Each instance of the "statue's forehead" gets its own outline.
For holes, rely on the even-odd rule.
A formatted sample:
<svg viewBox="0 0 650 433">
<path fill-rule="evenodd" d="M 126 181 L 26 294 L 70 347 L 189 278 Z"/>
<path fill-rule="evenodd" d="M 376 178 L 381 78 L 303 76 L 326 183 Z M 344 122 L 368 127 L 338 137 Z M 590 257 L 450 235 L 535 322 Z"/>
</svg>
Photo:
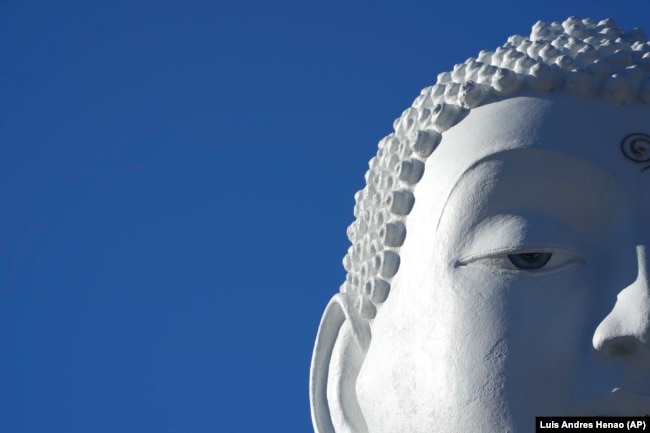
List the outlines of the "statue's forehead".
<svg viewBox="0 0 650 433">
<path fill-rule="evenodd" d="M 642 137 L 650 137 L 650 108 L 642 105 L 622 106 L 600 100 L 582 99 L 560 94 L 543 97 L 519 97 L 501 101 L 471 110 L 465 119 L 443 134 L 443 140 L 431 159 L 431 165 L 441 165 L 449 167 L 440 172 L 457 179 L 467 168 L 490 155 L 512 149 L 529 148 L 542 149 L 566 154 L 593 164 L 616 176 L 626 176 L 630 172 L 642 170 L 645 166 L 640 164 L 650 152 Z M 632 145 L 636 146 L 636 162 L 630 155 Z M 622 149 L 622 143 L 627 137 L 627 141 Z"/>
<path fill-rule="evenodd" d="M 415 189 L 416 206 L 408 221 L 408 226 L 430 222 L 437 226 L 453 191 L 460 195 L 460 203 L 476 202 L 491 180 L 500 185 L 489 197 L 494 210 L 499 206 L 504 209 L 509 206 L 528 207 L 549 205 L 561 216 L 563 204 L 577 217 L 587 212 L 607 213 L 606 209 L 620 207 L 616 197 L 627 195 L 635 198 L 628 202 L 636 207 L 650 201 L 650 170 L 643 171 L 643 166 L 625 155 L 620 146 L 631 133 L 648 134 L 650 127 L 650 110 L 644 106 L 619 106 L 606 102 L 554 95 L 550 97 L 520 97 L 502 101 L 472 110 L 466 118 L 443 134 L 443 140 L 427 163 L 424 177 Z M 471 171 L 485 161 L 500 162 L 490 170 Z M 457 187 L 470 172 L 474 178 L 471 186 Z M 572 195 L 584 202 L 580 212 L 572 205 Z M 610 199 L 605 200 L 604 191 Z"/>
</svg>

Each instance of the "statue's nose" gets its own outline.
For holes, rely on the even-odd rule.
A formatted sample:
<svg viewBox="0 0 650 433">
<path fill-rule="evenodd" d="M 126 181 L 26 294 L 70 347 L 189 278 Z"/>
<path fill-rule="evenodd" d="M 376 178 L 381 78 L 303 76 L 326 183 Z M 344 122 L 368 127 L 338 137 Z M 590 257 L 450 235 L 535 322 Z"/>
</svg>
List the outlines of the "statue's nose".
<svg viewBox="0 0 650 433">
<path fill-rule="evenodd" d="M 619 293 L 616 303 L 613 309 L 603 320 L 596 329 L 592 340 L 594 348 L 606 357 L 617 356 L 631 356 L 648 358 L 650 368 L 650 264 L 646 247 L 640 245 L 636 248 L 638 264 L 638 273 L 635 281 Z"/>
</svg>

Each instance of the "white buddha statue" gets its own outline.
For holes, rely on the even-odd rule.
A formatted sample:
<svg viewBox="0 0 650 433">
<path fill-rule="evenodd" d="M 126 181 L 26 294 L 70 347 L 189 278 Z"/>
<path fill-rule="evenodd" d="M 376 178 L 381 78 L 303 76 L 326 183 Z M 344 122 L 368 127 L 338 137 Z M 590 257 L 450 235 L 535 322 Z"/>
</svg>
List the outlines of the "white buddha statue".
<svg viewBox="0 0 650 433">
<path fill-rule="evenodd" d="M 383 139 L 366 175 L 367 186 L 356 194 L 355 219 L 347 233 L 352 244 L 344 260 L 347 279 L 327 307 L 319 329 L 311 366 L 310 391 L 313 425 L 317 433 L 431 433 L 533 432 L 536 416 L 571 415 L 650 415 L 650 74 L 650 46 L 642 30 L 622 31 L 613 21 L 570 18 L 562 23 L 536 23 L 529 38 L 515 35 L 494 52 L 485 51 L 437 77 L 437 84 L 424 90 L 394 124 L 395 132 Z"/>
</svg>

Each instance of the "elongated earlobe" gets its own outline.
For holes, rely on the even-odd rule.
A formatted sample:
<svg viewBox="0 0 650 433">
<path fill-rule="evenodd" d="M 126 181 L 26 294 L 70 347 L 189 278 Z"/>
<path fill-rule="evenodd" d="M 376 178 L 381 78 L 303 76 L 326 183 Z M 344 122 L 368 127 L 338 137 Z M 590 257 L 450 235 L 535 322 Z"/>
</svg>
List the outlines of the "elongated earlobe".
<svg viewBox="0 0 650 433">
<path fill-rule="evenodd" d="M 326 308 L 319 329 L 313 354 L 310 375 L 310 399 L 313 425 L 316 433 L 367 433 L 367 427 L 357 400 L 355 387 L 358 374 L 364 359 L 370 339 L 370 331 L 367 323 L 358 317 L 356 309 L 342 292 L 334 296 Z"/>
</svg>

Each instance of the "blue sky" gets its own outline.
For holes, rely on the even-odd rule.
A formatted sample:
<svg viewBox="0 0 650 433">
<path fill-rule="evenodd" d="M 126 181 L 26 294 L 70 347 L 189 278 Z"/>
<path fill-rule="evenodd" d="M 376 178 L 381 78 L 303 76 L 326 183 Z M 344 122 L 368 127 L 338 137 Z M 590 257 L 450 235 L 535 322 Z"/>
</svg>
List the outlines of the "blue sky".
<svg viewBox="0 0 650 433">
<path fill-rule="evenodd" d="M 311 431 L 308 398 L 308 371 L 313 341 L 323 308 L 345 278 L 341 260 L 348 246 L 344 228 L 352 221 L 353 193 L 363 186 L 363 175 L 380 139 L 391 131 L 392 123 L 424 87 L 434 83 L 436 75 L 484 49 L 495 49 L 512 33 L 528 34 L 535 20 L 561 20 L 571 15 L 600 19 L 612 16 L 622 28 L 643 27 L 650 33 L 650 6 L 644 1 L 415 2 L 157 1 L 0 2 L 0 397 L 0 431 L 4 433 Z"/>
</svg>

